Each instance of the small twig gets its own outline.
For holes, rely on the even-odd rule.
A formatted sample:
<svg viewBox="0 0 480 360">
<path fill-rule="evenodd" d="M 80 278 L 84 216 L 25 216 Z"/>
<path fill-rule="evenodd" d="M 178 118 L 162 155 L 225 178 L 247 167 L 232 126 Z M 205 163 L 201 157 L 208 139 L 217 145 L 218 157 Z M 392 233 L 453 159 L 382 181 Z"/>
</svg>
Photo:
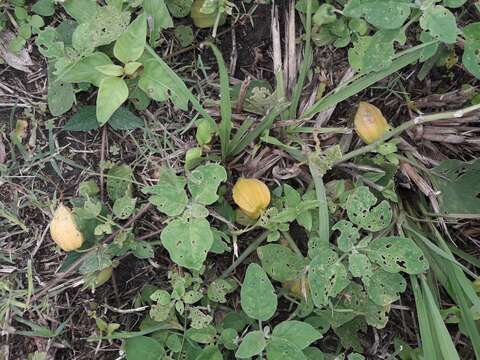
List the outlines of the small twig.
<svg viewBox="0 0 480 360">
<path fill-rule="evenodd" d="M 57 276 L 53 279 L 40 291 L 32 296 L 31 303 L 39 299 L 45 295 L 51 289 L 69 275 L 79 268 L 85 259 L 97 250 L 95 248 L 87 252 L 86 252 L 75 261 L 68 269 L 63 272 L 57 274 Z M 152 204 L 148 203 L 138 212 L 129 219 L 122 227 L 115 231 L 102 241 L 101 244 L 105 244 L 112 241 L 117 235 L 117 234 L 131 226 L 132 224 L 142 216 L 150 209 L 151 205 Z"/>
<path fill-rule="evenodd" d="M 233 262 L 231 266 L 226 269 L 219 277 L 223 279 L 227 277 L 246 259 L 251 253 L 255 251 L 260 244 L 267 238 L 268 233 L 269 232 L 265 231 L 253 242 L 249 245 L 239 257 Z"/>
</svg>

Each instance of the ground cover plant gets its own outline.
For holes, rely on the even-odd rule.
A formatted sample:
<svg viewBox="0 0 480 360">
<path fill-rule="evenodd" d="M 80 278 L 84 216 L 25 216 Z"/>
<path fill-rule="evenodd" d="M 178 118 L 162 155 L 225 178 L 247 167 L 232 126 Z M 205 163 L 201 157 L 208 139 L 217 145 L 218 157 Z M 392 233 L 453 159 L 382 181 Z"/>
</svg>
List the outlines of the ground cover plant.
<svg viewBox="0 0 480 360">
<path fill-rule="evenodd" d="M 480 359 L 479 199 L 480 39 L 480 2 L 463 0 L 284 0 L 104 0 L 2 0 L 0 4 L 0 359 L 115 359 L 138 360 L 177 359 L 200 360 L 237 359 L 297 360 L 370 359 L 431 360 Z"/>
</svg>

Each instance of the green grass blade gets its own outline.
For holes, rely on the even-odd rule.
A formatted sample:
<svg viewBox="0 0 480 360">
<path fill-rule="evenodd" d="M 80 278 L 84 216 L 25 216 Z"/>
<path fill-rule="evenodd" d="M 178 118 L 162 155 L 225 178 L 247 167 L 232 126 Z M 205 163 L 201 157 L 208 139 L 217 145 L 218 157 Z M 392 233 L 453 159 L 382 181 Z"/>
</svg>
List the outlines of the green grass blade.
<svg viewBox="0 0 480 360">
<path fill-rule="evenodd" d="M 328 204 L 326 196 L 326 191 L 323 180 L 323 175 L 320 169 L 313 162 L 309 162 L 309 166 L 310 172 L 312 176 L 315 188 L 316 194 L 317 199 L 319 203 L 319 233 L 320 241 L 328 244 L 329 240 L 330 230 L 329 215 Z"/>
<path fill-rule="evenodd" d="M 207 44 L 212 50 L 216 58 L 218 66 L 220 78 L 220 103 L 221 121 L 219 127 L 219 134 L 221 145 L 222 158 L 225 159 L 230 155 L 230 137 L 232 126 L 232 109 L 230 96 L 229 79 L 223 56 L 215 45 L 207 41 Z"/>
</svg>

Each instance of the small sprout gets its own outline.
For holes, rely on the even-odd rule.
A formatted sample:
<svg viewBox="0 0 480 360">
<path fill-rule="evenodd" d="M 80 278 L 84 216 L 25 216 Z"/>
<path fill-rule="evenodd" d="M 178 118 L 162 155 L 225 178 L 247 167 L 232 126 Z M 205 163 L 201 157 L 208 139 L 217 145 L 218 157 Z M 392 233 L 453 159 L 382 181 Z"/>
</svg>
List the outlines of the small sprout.
<svg viewBox="0 0 480 360">
<path fill-rule="evenodd" d="M 74 216 L 69 208 L 61 204 L 57 209 L 50 224 L 50 233 L 53 240 L 63 251 L 70 251 L 78 249 L 81 247 L 84 241 L 84 237 L 77 227 Z"/>
<path fill-rule="evenodd" d="M 381 138 L 385 133 L 391 129 L 390 126 L 379 109 L 375 106 L 366 102 L 360 102 L 354 121 L 355 129 L 358 135 L 365 143 L 370 144 Z"/>
<path fill-rule="evenodd" d="M 267 208 L 270 203 L 270 192 L 268 188 L 264 183 L 257 179 L 249 178 L 240 178 L 236 183 L 233 189 L 233 200 L 247 216 L 253 219 L 259 218 L 263 210 Z"/>
</svg>

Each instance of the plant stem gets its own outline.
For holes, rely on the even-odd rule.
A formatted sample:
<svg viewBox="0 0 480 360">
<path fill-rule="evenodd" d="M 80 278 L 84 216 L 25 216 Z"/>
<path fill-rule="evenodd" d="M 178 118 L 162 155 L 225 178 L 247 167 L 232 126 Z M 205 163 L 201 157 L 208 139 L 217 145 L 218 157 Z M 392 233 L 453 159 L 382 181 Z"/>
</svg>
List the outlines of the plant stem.
<svg viewBox="0 0 480 360">
<path fill-rule="evenodd" d="M 221 279 L 225 278 L 231 274 L 246 258 L 247 257 L 267 238 L 268 233 L 269 232 L 265 231 L 253 242 L 249 245 L 239 257 L 233 262 L 231 266 L 226 269 L 220 276 Z"/>
<path fill-rule="evenodd" d="M 296 244 L 294 240 L 288 231 L 282 231 L 282 234 L 288 242 L 290 247 L 299 255 L 302 257 L 303 257 L 303 255 L 300 250 Z"/>
<path fill-rule="evenodd" d="M 451 111 L 428 115 L 421 115 L 411 120 L 406 122 L 386 133 L 379 139 L 375 142 L 352 151 L 344 155 L 341 160 L 334 163 L 334 165 L 341 163 L 374 150 L 380 145 L 386 141 L 398 135 L 404 131 L 416 126 L 435 121 L 444 120 L 450 120 L 453 118 L 460 118 L 469 113 L 480 109 L 480 103 L 460 110 Z"/>
</svg>

